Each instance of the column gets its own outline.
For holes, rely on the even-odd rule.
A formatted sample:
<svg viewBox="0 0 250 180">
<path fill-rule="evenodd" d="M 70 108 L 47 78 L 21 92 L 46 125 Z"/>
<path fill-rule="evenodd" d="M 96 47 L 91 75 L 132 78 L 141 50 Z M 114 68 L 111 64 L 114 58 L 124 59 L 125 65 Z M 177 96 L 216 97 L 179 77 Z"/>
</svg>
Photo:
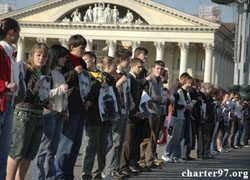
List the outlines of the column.
<svg viewBox="0 0 250 180">
<path fill-rule="evenodd" d="M 193 77 L 197 76 L 196 75 L 196 65 L 197 55 L 198 47 L 195 45 L 191 45 L 189 48 L 189 52 L 188 63 L 189 61 L 188 66 L 189 64 L 188 69 L 188 73 Z"/>
<path fill-rule="evenodd" d="M 92 51 L 93 49 L 93 40 L 92 39 L 88 39 L 87 42 L 86 51 Z"/>
<path fill-rule="evenodd" d="M 23 37 L 19 37 L 17 44 L 17 55 L 16 59 L 17 63 L 19 61 L 24 61 L 24 55 L 25 43 L 24 45 L 25 38 Z"/>
<path fill-rule="evenodd" d="M 108 56 L 113 57 L 114 57 L 114 56 L 116 49 L 116 41 L 114 40 L 108 40 L 106 41 L 108 48 Z"/>
<path fill-rule="evenodd" d="M 68 49 L 69 49 L 68 44 L 68 39 L 64 38 L 60 38 L 59 41 L 63 47 L 67 48 Z"/>
<path fill-rule="evenodd" d="M 180 49 L 181 52 L 180 57 L 180 64 L 179 77 L 182 73 L 187 72 L 188 56 L 189 47 L 189 43 L 187 42 L 183 43 L 178 43 L 178 45 Z"/>
<path fill-rule="evenodd" d="M 219 74 L 220 64 L 219 59 L 220 51 L 216 49 L 214 52 L 214 53 L 213 62 L 214 60 L 213 64 L 213 68 L 212 72 L 213 71 L 212 73 L 214 73 L 213 80 L 213 84 L 215 85 L 219 85 Z"/>
<path fill-rule="evenodd" d="M 224 49 L 222 52 L 221 59 L 222 59 L 222 63 L 221 67 L 222 65 L 222 70 L 221 75 L 222 73 L 221 79 L 222 84 L 221 82 L 221 84 L 224 89 L 226 86 L 226 67 L 227 69 L 226 64 L 226 54 L 224 53 L 226 53 Z"/>
<path fill-rule="evenodd" d="M 166 52 L 165 61 L 165 65 L 168 70 L 169 79 L 168 84 L 168 88 L 172 86 L 175 82 L 175 80 L 173 83 L 173 64 L 174 58 L 175 46 L 171 43 L 167 43 L 166 46 Z"/>
<path fill-rule="evenodd" d="M 223 85 L 223 78 L 222 80 L 223 76 L 223 51 L 221 47 L 220 50 L 219 48 L 217 53 L 218 55 L 218 84 L 221 88 Z"/>
<path fill-rule="evenodd" d="M 156 48 L 156 59 L 154 60 L 163 60 L 164 58 L 164 52 L 165 46 L 165 42 L 154 42 L 154 44 Z"/>
<path fill-rule="evenodd" d="M 214 51 L 212 59 L 212 66 L 211 79 L 211 83 L 215 85 L 216 71 L 217 67 L 216 66 L 217 61 L 216 63 L 217 59 L 217 51 Z"/>
<path fill-rule="evenodd" d="M 46 37 L 38 37 L 36 38 L 37 42 L 44 43 L 46 43 L 47 39 Z"/>
<path fill-rule="evenodd" d="M 211 79 L 212 75 L 211 77 L 212 69 L 212 60 L 214 47 L 213 44 L 204 44 L 205 52 L 206 53 L 205 58 L 205 65 L 204 78 L 204 82 L 207 83 L 211 83 Z"/>
<path fill-rule="evenodd" d="M 134 57 L 134 52 L 136 48 L 140 47 L 141 43 L 141 41 L 131 41 L 132 51 L 132 57 Z"/>
</svg>

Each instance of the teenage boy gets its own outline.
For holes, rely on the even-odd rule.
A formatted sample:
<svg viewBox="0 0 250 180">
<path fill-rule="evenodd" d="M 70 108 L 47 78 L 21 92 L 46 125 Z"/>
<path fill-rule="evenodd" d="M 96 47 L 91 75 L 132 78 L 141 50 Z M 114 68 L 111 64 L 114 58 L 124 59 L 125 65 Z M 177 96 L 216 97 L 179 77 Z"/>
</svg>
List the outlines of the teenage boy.
<svg viewBox="0 0 250 180">
<path fill-rule="evenodd" d="M 150 130 L 150 136 L 149 138 L 145 138 L 143 144 L 142 142 L 140 150 L 141 153 L 140 158 L 141 156 L 140 163 L 141 161 L 140 166 L 150 168 L 154 168 L 158 167 L 154 162 L 154 146 L 156 143 L 156 138 L 160 121 L 161 109 L 161 103 L 162 97 L 161 92 L 163 85 L 161 78 L 161 75 L 165 66 L 164 62 L 159 60 L 160 61 L 155 61 L 153 66 L 152 69 L 152 73 L 148 76 L 150 77 L 149 86 L 149 96 L 150 96 L 152 100 L 149 104 L 149 110 L 152 115 L 153 116 L 148 119 Z M 144 148 L 143 147 L 145 143 L 146 141 L 147 143 L 146 149 Z M 143 160 L 145 156 L 145 160 L 143 164 L 143 161 Z"/>
<path fill-rule="evenodd" d="M 110 126 L 111 121 L 101 121 L 98 102 L 100 88 L 107 88 L 112 85 L 115 93 L 115 82 L 113 77 L 109 74 L 101 71 L 97 69 L 96 64 L 96 55 L 92 52 L 86 52 L 83 56 L 84 61 L 86 62 L 87 68 L 91 76 L 91 89 L 88 98 L 87 98 L 85 107 L 86 111 L 86 124 L 84 128 L 84 133 L 83 137 L 84 141 L 83 154 L 83 165 L 82 176 L 83 180 L 98 179 L 102 179 L 102 173 L 105 167 L 106 157 L 105 159 L 106 154 L 107 144 L 107 138 Z"/>
<path fill-rule="evenodd" d="M 115 78 L 117 81 L 116 86 L 118 89 L 120 97 L 121 103 L 121 109 L 120 120 L 112 124 L 112 132 L 113 132 L 112 136 L 113 144 L 111 148 L 108 152 L 106 156 L 106 163 L 105 174 L 110 176 L 115 179 L 122 178 L 123 176 L 124 175 L 120 173 L 120 159 L 122 146 L 124 141 L 127 123 L 128 115 L 128 110 L 133 110 L 134 105 L 132 97 L 130 93 L 127 81 L 127 75 L 124 70 L 127 69 L 129 64 L 132 53 L 128 49 L 124 49 L 116 51 L 115 56 L 115 61 L 117 65 L 117 69 L 116 72 L 117 74 Z"/>
<path fill-rule="evenodd" d="M 85 51 L 85 48 L 87 44 L 86 40 L 83 36 L 79 35 L 74 35 L 70 37 L 68 44 L 70 51 L 70 55 L 61 71 L 65 78 L 65 80 L 69 87 L 68 105 L 69 113 L 69 120 L 65 121 L 61 135 L 57 153 L 56 156 L 56 179 L 74 179 L 74 166 L 77 159 L 78 153 L 81 146 L 83 132 L 84 122 L 85 121 L 84 114 L 84 106 L 81 99 L 79 88 L 79 83 L 78 76 L 86 67 L 86 63 L 83 61 L 82 56 Z"/>
<path fill-rule="evenodd" d="M 180 89 L 178 89 L 176 93 L 171 97 L 174 100 L 173 109 L 172 119 L 173 123 L 173 134 L 166 147 L 165 153 L 162 155 L 162 159 L 167 162 L 185 162 L 185 161 L 181 159 L 181 142 L 183 138 L 185 125 L 186 123 L 186 119 L 185 115 L 186 109 L 191 109 L 193 105 L 187 104 L 188 99 L 187 92 L 187 88 L 191 86 L 192 81 L 192 77 L 191 76 L 187 76 L 187 77 L 183 79 L 183 83 Z M 173 159 L 169 158 L 173 153 Z"/>
<path fill-rule="evenodd" d="M 131 68 L 129 73 L 128 76 L 130 78 L 130 82 L 131 94 L 132 95 L 135 106 L 134 110 L 129 112 L 129 116 L 126 130 L 125 139 L 122 150 L 121 158 L 120 163 L 120 167 L 121 171 L 124 175 L 129 176 L 133 174 L 135 175 L 137 173 L 133 173 L 129 167 L 130 165 L 130 161 L 135 161 L 135 157 L 131 157 L 132 152 L 139 151 L 140 140 L 141 138 L 135 135 L 141 133 L 137 131 L 139 131 L 140 121 L 144 118 L 142 113 L 140 112 L 139 108 L 142 92 L 140 89 L 140 85 L 137 79 L 137 76 L 141 73 L 143 64 L 142 60 L 137 58 L 135 58 L 131 60 L 130 65 Z"/>
</svg>

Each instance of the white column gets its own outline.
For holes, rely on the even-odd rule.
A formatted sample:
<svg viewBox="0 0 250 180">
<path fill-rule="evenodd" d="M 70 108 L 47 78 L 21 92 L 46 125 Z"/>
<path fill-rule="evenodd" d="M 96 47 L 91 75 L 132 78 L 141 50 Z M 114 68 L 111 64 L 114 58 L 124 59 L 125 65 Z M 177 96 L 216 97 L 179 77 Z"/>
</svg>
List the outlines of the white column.
<svg viewBox="0 0 250 180">
<path fill-rule="evenodd" d="M 174 58 L 175 46 L 171 43 L 167 43 L 166 46 L 166 52 L 165 61 L 166 59 L 165 63 L 166 67 L 168 70 L 169 79 L 168 84 L 168 88 L 172 86 L 174 82 L 173 81 L 173 64 Z"/>
<path fill-rule="evenodd" d="M 63 47 L 67 48 L 68 49 L 69 49 L 68 44 L 68 39 L 62 38 L 60 38 L 59 41 Z"/>
<path fill-rule="evenodd" d="M 24 61 L 24 55 L 25 43 L 24 45 L 25 38 L 23 37 L 19 37 L 17 44 L 17 55 L 16 59 L 17 63 L 19 61 Z"/>
<path fill-rule="evenodd" d="M 94 40 L 91 39 L 87 40 L 86 52 L 87 51 L 92 51 L 93 49 L 93 41 Z"/>
<path fill-rule="evenodd" d="M 113 57 L 114 57 L 114 56 L 116 49 L 116 41 L 114 40 L 107 40 L 106 42 L 108 46 L 108 56 Z"/>
<path fill-rule="evenodd" d="M 216 51 L 214 51 L 212 59 L 212 67 L 211 72 L 212 70 L 211 75 L 211 83 L 214 84 L 215 84 L 216 70 L 216 57 L 217 59 L 216 55 Z"/>
<path fill-rule="evenodd" d="M 193 77 L 197 76 L 196 75 L 196 65 L 197 55 L 198 47 L 196 45 L 192 45 L 189 47 L 189 51 L 188 66 L 188 73 Z"/>
<path fill-rule="evenodd" d="M 213 44 L 204 44 L 205 52 L 206 53 L 205 58 L 205 65 L 204 78 L 204 82 L 207 83 L 211 83 L 211 79 L 212 75 L 211 77 L 212 69 L 212 60 L 214 47 Z"/>
<path fill-rule="evenodd" d="M 214 70 L 213 74 L 214 72 L 214 80 L 213 84 L 215 85 L 219 85 L 219 75 L 220 63 L 219 61 L 220 51 L 216 49 L 214 52 L 214 61 L 213 66 Z"/>
<path fill-rule="evenodd" d="M 37 42 L 44 43 L 46 43 L 47 39 L 46 37 L 38 37 L 36 38 Z"/>
<path fill-rule="evenodd" d="M 187 72 L 188 56 L 189 47 L 189 43 L 187 42 L 183 43 L 178 43 L 178 45 L 180 48 L 181 53 L 180 56 L 180 64 L 179 77 L 182 73 Z"/>
<path fill-rule="evenodd" d="M 164 58 L 164 52 L 165 46 L 165 42 L 154 42 L 154 44 L 156 48 L 156 59 L 154 60 L 163 60 Z"/>
<path fill-rule="evenodd" d="M 141 43 L 141 41 L 131 41 L 132 51 L 132 57 L 134 57 L 134 52 L 136 48 L 140 47 Z"/>
</svg>

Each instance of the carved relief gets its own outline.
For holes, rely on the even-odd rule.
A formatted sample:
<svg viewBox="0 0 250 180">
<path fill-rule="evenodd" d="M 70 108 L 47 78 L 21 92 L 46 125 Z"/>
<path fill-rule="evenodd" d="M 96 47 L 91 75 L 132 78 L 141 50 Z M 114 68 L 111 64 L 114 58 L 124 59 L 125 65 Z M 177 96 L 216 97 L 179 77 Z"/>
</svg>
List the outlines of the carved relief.
<svg viewBox="0 0 250 180">
<path fill-rule="evenodd" d="M 145 24 L 145 22 L 137 16 L 135 17 L 133 13 L 128 8 L 126 14 L 123 18 L 120 17 L 120 13 L 116 5 L 114 5 L 112 9 L 109 3 L 105 5 L 103 2 L 101 2 L 97 4 L 94 4 L 93 9 L 91 5 L 88 8 L 85 12 L 80 12 L 78 8 L 77 8 L 71 13 L 70 17 L 66 17 L 66 15 L 61 21 L 65 23 L 75 22 L 78 23 L 91 23 L 110 24 L 118 24 L 116 23 L 125 24 L 134 24 L 138 25 Z"/>
</svg>

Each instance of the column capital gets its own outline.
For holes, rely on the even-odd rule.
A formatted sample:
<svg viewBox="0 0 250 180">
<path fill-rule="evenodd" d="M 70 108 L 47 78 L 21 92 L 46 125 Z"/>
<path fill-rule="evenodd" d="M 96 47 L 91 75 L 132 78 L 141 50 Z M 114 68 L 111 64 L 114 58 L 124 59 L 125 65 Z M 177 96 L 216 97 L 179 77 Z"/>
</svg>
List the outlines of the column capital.
<svg viewBox="0 0 250 180">
<path fill-rule="evenodd" d="M 179 42 L 178 44 L 179 48 L 183 51 L 188 51 L 189 49 L 189 42 Z"/>
<path fill-rule="evenodd" d="M 154 46 L 158 49 L 164 49 L 165 47 L 165 42 L 164 42 L 158 41 L 160 42 L 154 42 Z"/>
<path fill-rule="evenodd" d="M 47 39 L 46 37 L 38 37 L 36 38 L 37 42 L 46 43 Z"/>
<path fill-rule="evenodd" d="M 107 44 L 109 48 L 115 48 L 116 46 L 116 42 L 118 41 L 114 40 L 106 40 L 106 44 Z"/>
<path fill-rule="evenodd" d="M 133 49 L 135 49 L 141 45 L 141 41 L 131 41 L 131 45 Z"/>
<path fill-rule="evenodd" d="M 206 52 L 209 53 L 213 53 L 213 52 L 215 48 L 213 47 L 215 47 L 214 44 L 215 43 L 204 43 L 203 46 Z"/>
</svg>

